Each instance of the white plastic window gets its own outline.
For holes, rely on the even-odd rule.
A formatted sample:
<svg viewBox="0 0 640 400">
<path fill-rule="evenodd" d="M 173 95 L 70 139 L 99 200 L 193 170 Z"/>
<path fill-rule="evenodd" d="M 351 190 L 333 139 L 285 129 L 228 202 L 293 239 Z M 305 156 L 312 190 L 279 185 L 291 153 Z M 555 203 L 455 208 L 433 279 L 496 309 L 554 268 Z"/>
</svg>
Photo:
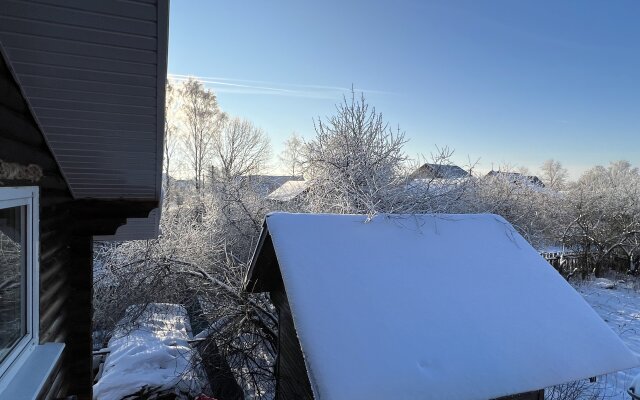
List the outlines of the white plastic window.
<svg viewBox="0 0 640 400">
<path fill-rule="evenodd" d="M 26 187 L 24 188 L 0 188 L 0 387 L 7 376 L 23 362 L 32 348 L 38 343 L 38 305 L 39 272 L 38 267 L 38 187 Z"/>
</svg>

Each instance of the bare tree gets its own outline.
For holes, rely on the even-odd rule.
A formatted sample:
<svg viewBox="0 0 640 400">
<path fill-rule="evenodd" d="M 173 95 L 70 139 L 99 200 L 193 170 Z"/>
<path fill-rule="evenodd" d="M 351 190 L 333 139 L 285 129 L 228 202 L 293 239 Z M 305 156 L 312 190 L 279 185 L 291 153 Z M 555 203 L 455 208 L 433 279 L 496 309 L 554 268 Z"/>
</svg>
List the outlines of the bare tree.
<svg viewBox="0 0 640 400">
<path fill-rule="evenodd" d="M 163 302 L 182 304 L 187 308 L 196 334 L 205 360 L 205 368 L 211 367 L 216 373 L 212 383 L 215 397 L 240 398 L 235 396 L 221 396 L 218 390 L 234 390 L 236 378 L 248 398 L 272 398 L 274 389 L 273 368 L 277 338 L 277 320 L 274 308 L 265 295 L 247 295 L 241 291 L 252 248 L 259 235 L 259 229 L 249 222 L 247 226 L 236 226 L 243 232 L 240 234 L 233 225 L 247 224 L 247 219 L 228 219 L 224 214 L 227 210 L 217 197 L 207 192 L 202 192 L 180 204 L 168 202 L 162 214 L 161 225 L 162 234 L 158 239 L 147 241 L 134 241 L 113 245 L 103 245 L 97 253 L 96 263 L 99 267 L 94 275 L 95 326 L 99 330 L 111 331 L 130 305 Z M 250 202 L 256 197 L 245 197 L 245 209 L 252 213 L 263 208 Z M 221 377 L 227 382 L 222 388 Z"/>
<path fill-rule="evenodd" d="M 212 143 L 212 160 L 219 179 L 226 181 L 260 172 L 268 161 L 270 157 L 270 145 L 269 140 L 263 130 L 253 125 L 250 121 L 235 117 L 225 122 L 219 134 L 214 137 Z"/>
<path fill-rule="evenodd" d="M 296 132 L 293 132 L 289 138 L 284 143 L 284 148 L 279 157 L 280 162 L 286 169 L 288 174 L 292 176 L 296 176 L 301 173 L 302 161 L 304 146 L 304 142 Z"/>
<path fill-rule="evenodd" d="M 189 161 L 194 178 L 196 189 L 199 190 L 203 188 L 207 161 L 210 156 L 212 142 L 217 135 L 226 116 L 219 108 L 216 96 L 213 91 L 205 88 L 201 82 L 192 78 L 190 78 L 182 84 L 180 91 L 181 99 L 181 110 L 184 121 L 185 133 L 183 138 L 186 155 Z"/>
<path fill-rule="evenodd" d="M 562 232 L 561 238 L 564 245 L 581 254 L 582 276 L 592 273 L 598 276 L 608 269 L 615 269 L 624 272 L 635 268 L 633 264 L 636 257 L 640 257 L 640 171 L 626 161 L 616 161 L 607 167 L 597 166 L 585 172 L 576 183 L 569 188 L 566 201 L 570 218 Z"/>
<path fill-rule="evenodd" d="M 173 82 L 167 80 L 165 99 L 165 117 L 164 140 L 164 149 L 163 166 L 165 198 L 170 198 L 171 185 L 172 161 L 177 149 L 178 144 L 177 137 L 177 130 L 178 108 L 179 100 L 178 91 Z"/>
<path fill-rule="evenodd" d="M 540 168 L 541 173 L 540 174 L 542 179 L 546 186 L 555 190 L 560 190 L 564 188 L 567 180 L 568 174 L 566 169 L 562 165 L 559 161 L 553 159 L 549 159 L 544 162 Z"/>
</svg>

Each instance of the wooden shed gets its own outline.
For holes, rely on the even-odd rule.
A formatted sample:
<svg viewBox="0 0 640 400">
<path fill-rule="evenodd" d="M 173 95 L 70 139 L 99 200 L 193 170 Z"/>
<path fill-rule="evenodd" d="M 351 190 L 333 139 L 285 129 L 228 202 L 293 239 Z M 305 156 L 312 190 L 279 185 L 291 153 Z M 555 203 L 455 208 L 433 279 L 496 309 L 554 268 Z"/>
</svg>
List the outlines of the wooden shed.
<svg viewBox="0 0 640 400">
<path fill-rule="evenodd" d="M 634 367 L 640 361 L 570 285 L 501 217 L 494 215 L 381 215 L 371 218 L 364 216 L 272 213 L 267 217 L 244 284 L 248 292 L 268 292 L 278 311 L 279 341 L 276 368 L 276 399 L 446 399 L 469 400 L 506 399 L 542 399 L 546 387 Z"/>
<path fill-rule="evenodd" d="M 168 28 L 168 0 L 115 1 L 46 0 L 38 1 L 2 1 L 0 8 L 0 240 L 8 245 L 0 250 L 13 249 L 18 257 L 0 259 L 0 330 L 0 399 L 36 399 L 92 398 L 92 243 L 95 236 L 113 239 L 143 239 L 157 236 L 160 198 Z"/>
</svg>

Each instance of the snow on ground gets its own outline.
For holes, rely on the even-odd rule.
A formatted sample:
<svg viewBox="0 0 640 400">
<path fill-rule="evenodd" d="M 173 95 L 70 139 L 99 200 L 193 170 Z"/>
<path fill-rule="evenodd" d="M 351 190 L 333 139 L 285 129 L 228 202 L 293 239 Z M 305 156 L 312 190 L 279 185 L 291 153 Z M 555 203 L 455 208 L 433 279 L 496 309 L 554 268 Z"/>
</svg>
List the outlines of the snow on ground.
<svg viewBox="0 0 640 400">
<path fill-rule="evenodd" d="M 115 332 L 108 345 L 109 354 L 106 359 L 102 377 L 94 387 L 94 400 L 119 400 L 128 395 L 151 388 L 163 391 L 176 392 L 178 399 L 187 398 L 187 395 L 195 396 L 203 391 L 202 374 L 193 368 L 191 361 L 198 354 L 186 341 L 191 338 L 191 330 L 186 311 L 181 305 L 156 303 L 146 306 L 144 310 L 134 306 L 126 310 L 129 320 L 136 318 L 134 324 L 128 323 L 127 316 L 121 323 L 121 327 Z"/>
<path fill-rule="evenodd" d="M 605 279 L 597 279 L 589 282 L 574 284 L 575 288 L 605 321 L 621 338 L 626 345 L 640 357 L 640 290 L 630 281 L 613 281 Z M 629 370 L 623 371 L 598 378 L 597 386 L 601 391 L 597 398 L 612 400 L 629 400 L 630 396 L 626 392 L 635 376 L 640 375 L 640 368 L 634 368 Z"/>
</svg>

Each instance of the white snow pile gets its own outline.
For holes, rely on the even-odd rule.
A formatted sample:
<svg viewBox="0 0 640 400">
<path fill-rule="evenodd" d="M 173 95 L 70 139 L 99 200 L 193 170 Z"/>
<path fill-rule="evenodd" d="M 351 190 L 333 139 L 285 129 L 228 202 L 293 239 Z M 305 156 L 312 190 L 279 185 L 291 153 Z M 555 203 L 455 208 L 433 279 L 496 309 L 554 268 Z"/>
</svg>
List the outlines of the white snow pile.
<svg viewBox="0 0 640 400">
<path fill-rule="evenodd" d="M 577 290 L 610 327 L 635 354 L 640 358 L 640 291 L 633 285 L 632 281 L 618 281 L 613 289 L 602 283 L 604 279 L 596 279 L 588 282 L 576 284 Z M 630 400 L 627 390 L 635 384 L 636 393 L 640 396 L 640 368 L 634 368 L 599 377 L 595 385 L 597 392 L 590 391 L 591 395 L 595 394 L 594 398 L 612 400 Z M 586 392 L 584 398 L 591 398 Z"/>
<path fill-rule="evenodd" d="M 600 288 L 607 289 L 615 289 L 616 287 L 616 283 L 609 279 L 605 278 L 596 278 L 594 281 L 595 286 Z"/>
<path fill-rule="evenodd" d="M 267 216 L 267 226 L 277 257 L 314 393 L 322 399 L 437 399 L 478 400 L 515 394 L 639 366 L 639 360 L 583 299 L 506 220 L 496 215 L 420 215 L 412 216 L 380 215 L 368 220 L 366 216 L 273 213 Z M 256 265 L 262 265 L 258 254 Z"/>
<path fill-rule="evenodd" d="M 132 306 L 127 311 L 127 315 L 122 321 L 108 344 L 109 353 L 106 358 L 103 375 L 93 388 L 94 400 L 118 400 L 133 394 L 154 391 L 165 393 L 175 393 L 178 399 L 192 398 L 203 392 L 206 380 L 202 379 L 205 374 L 193 366 L 192 361 L 198 356 L 196 350 L 192 349 L 187 341 L 191 336 L 191 330 L 186 310 L 182 306 L 174 304 L 154 303 L 144 307 Z"/>
</svg>

